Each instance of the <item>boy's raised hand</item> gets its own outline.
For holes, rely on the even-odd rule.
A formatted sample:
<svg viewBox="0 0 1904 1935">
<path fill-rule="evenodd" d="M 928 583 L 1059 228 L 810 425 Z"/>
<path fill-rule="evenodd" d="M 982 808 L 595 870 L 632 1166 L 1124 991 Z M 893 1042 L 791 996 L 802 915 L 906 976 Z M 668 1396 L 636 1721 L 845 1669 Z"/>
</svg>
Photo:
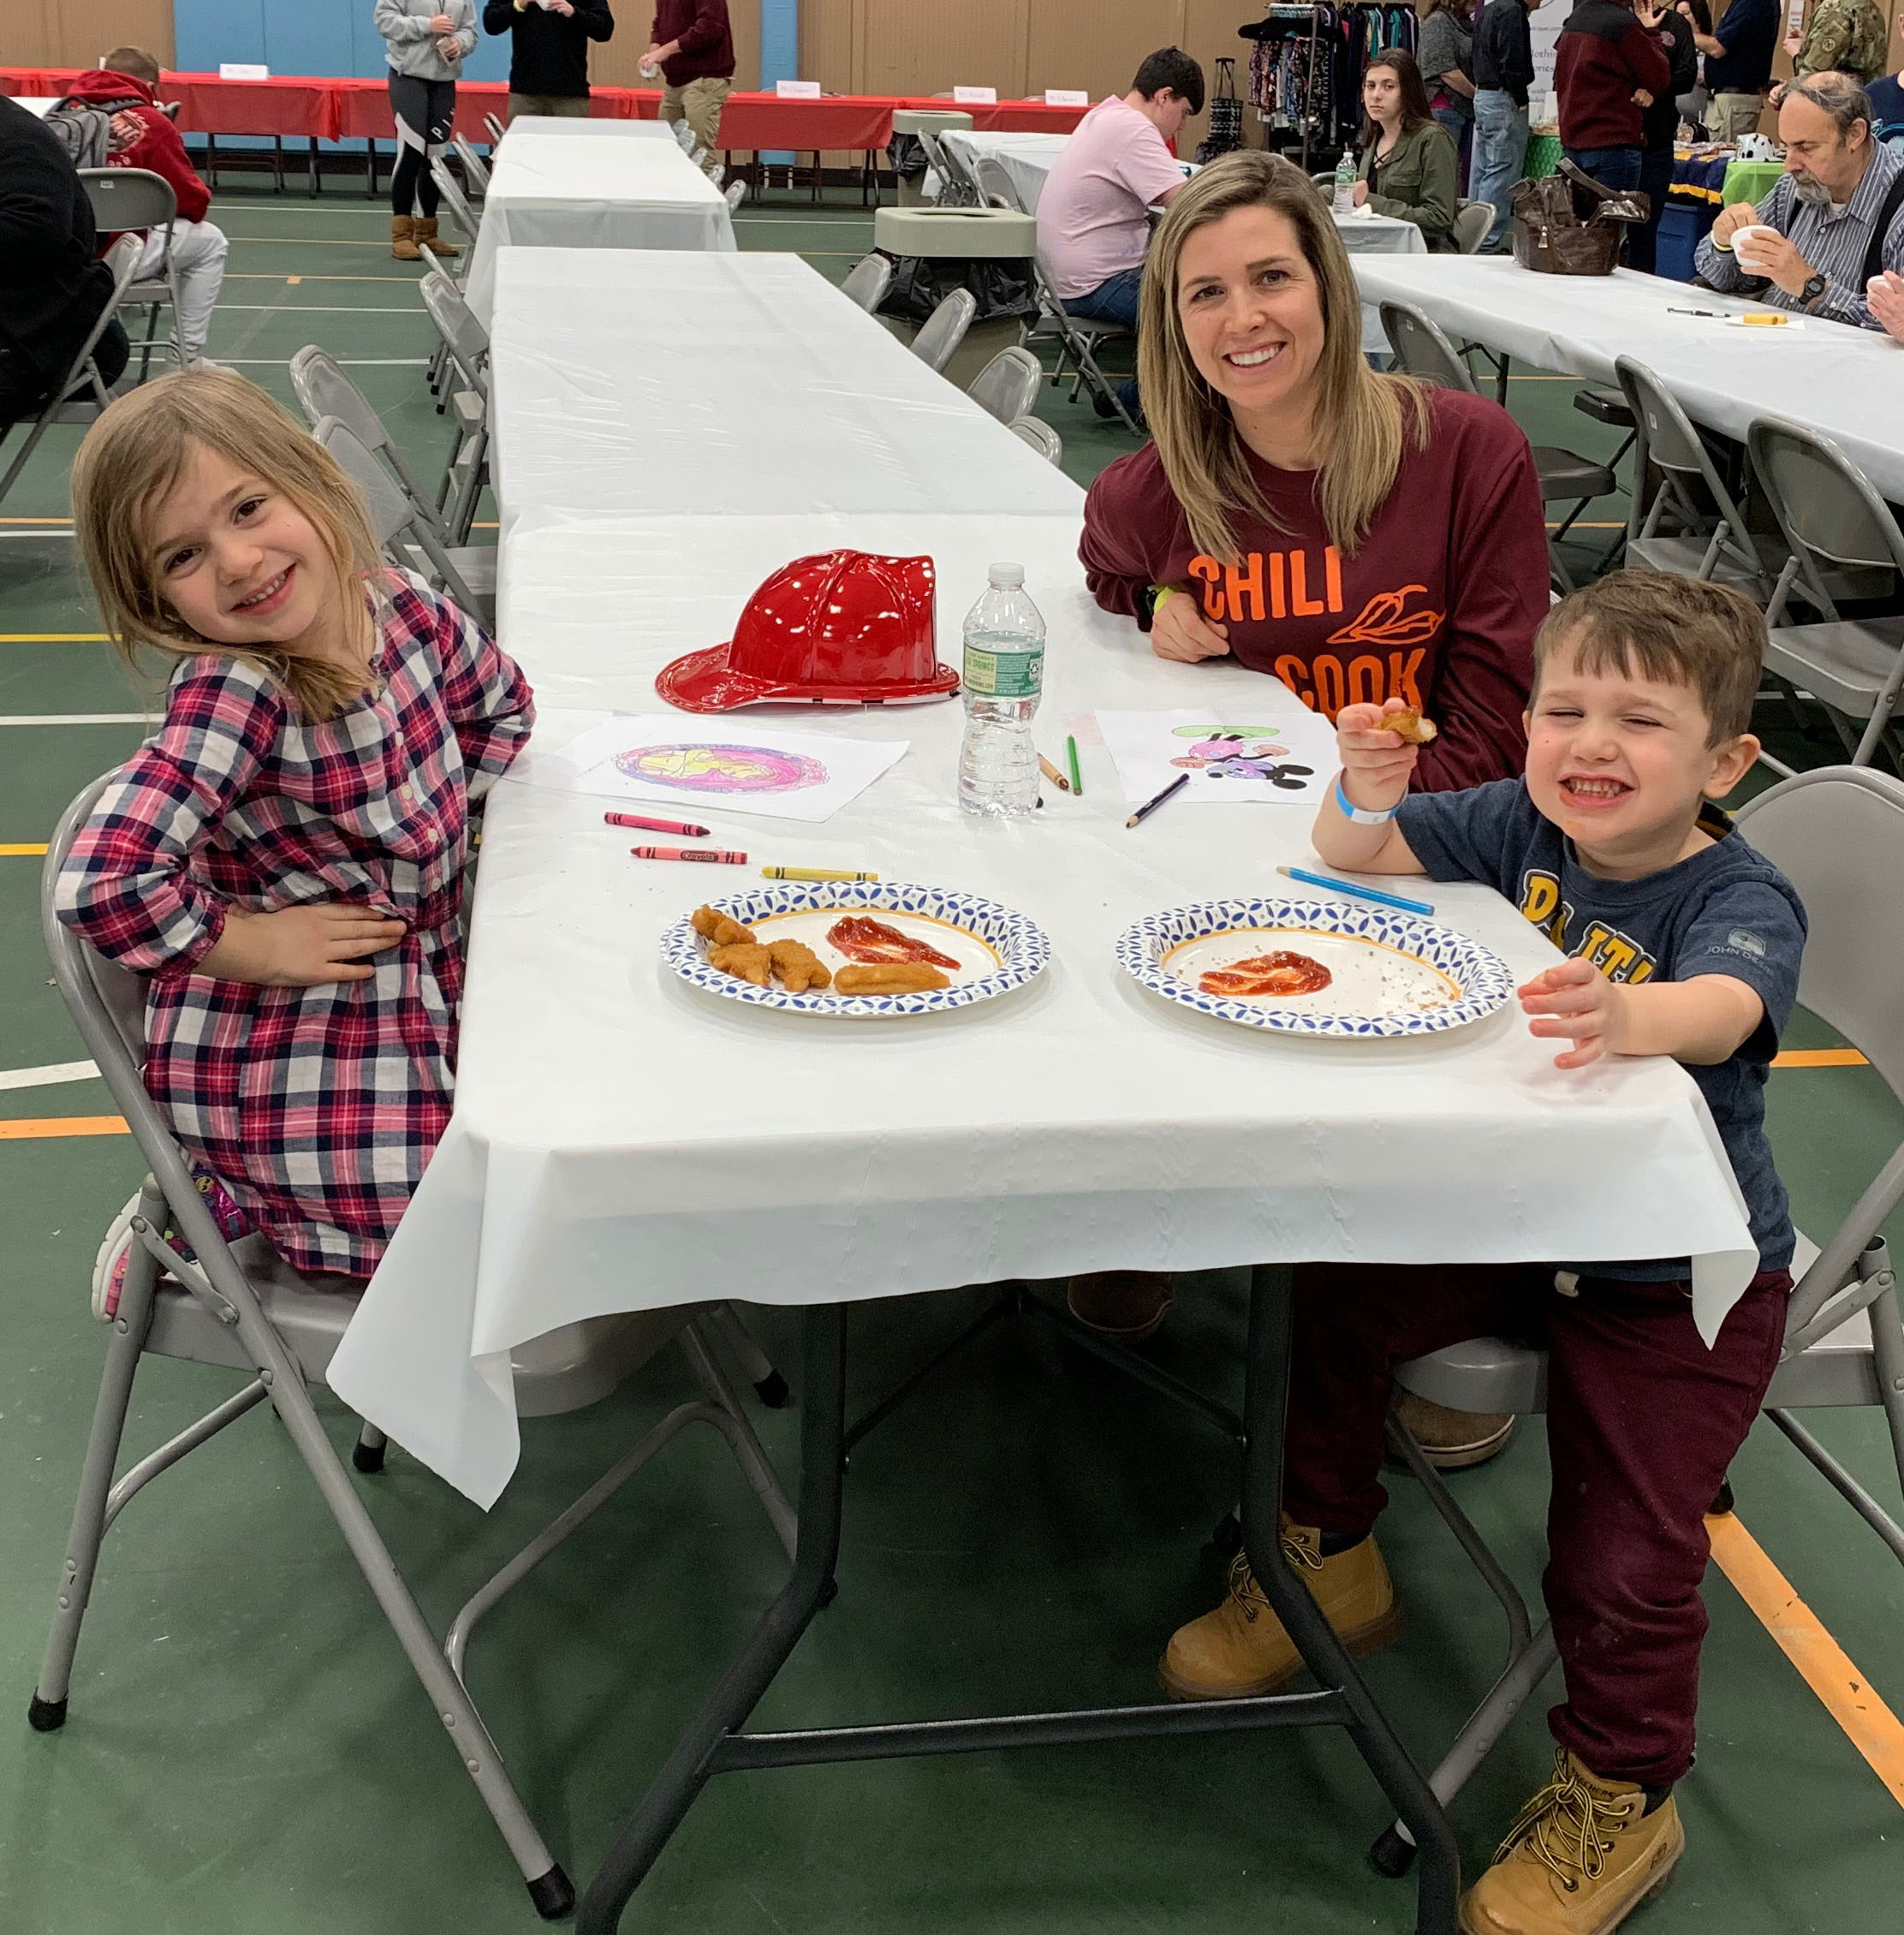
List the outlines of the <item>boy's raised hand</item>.
<svg viewBox="0 0 1904 1935">
<path fill-rule="evenodd" d="M 1516 990 L 1524 1012 L 1531 1017 L 1530 1032 L 1537 1037 L 1571 1039 L 1574 1047 L 1555 1057 L 1557 1069 L 1583 1068 L 1606 1054 L 1621 1051 L 1616 1039 L 1623 991 L 1586 959 L 1575 956 L 1547 969 Z"/>
<path fill-rule="evenodd" d="M 376 971 L 366 958 L 394 947 L 406 934 L 407 924 L 364 908 L 341 902 L 289 908 L 262 915 L 229 908 L 219 940 L 198 965 L 197 972 L 217 978 L 266 986 L 318 986 L 371 978 Z"/>
<path fill-rule="evenodd" d="M 1391 698 L 1379 705 L 1364 703 L 1341 708 L 1336 720 L 1344 790 L 1353 803 L 1366 811 L 1378 811 L 1399 802 L 1406 795 L 1419 748 L 1381 727 L 1380 721 L 1389 714 L 1407 710 L 1404 700 Z"/>
</svg>

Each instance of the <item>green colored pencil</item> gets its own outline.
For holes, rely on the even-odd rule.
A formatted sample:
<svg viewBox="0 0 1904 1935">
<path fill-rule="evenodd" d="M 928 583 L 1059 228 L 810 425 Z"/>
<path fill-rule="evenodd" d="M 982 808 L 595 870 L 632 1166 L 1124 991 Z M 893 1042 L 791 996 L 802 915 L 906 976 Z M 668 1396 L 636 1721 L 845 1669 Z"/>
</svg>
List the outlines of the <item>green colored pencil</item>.
<svg viewBox="0 0 1904 1935">
<path fill-rule="evenodd" d="M 1068 761 L 1074 795 L 1081 797 L 1082 786 L 1077 741 L 1074 735 L 1068 735 Z"/>
</svg>

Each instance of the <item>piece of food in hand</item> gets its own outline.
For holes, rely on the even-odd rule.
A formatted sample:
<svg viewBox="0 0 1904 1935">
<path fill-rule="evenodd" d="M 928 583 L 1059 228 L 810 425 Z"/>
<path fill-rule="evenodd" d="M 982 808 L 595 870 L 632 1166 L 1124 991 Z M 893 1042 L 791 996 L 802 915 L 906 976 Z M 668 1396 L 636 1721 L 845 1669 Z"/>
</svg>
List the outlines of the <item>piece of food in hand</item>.
<svg viewBox="0 0 1904 1935">
<path fill-rule="evenodd" d="M 742 943 L 711 945 L 708 956 L 711 966 L 764 988 L 771 985 L 773 962 L 770 947 L 751 940 Z"/>
<path fill-rule="evenodd" d="M 1307 956 L 1291 950 L 1277 950 L 1205 972 L 1198 981 L 1200 991 L 1226 997 L 1286 997 L 1316 992 L 1329 986 L 1333 977 L 1328 968 Z"/>
<path fill-rule="evenodd" d="M 695 911 L 692 918 L 693 926 L 716 948 L 755 944 L 756 937 L 753 931 L 710 906 L 705 905 Z"/>
<path fill-rule="evenodd" d="M 928 943 L 865 915 L 842 917 L 826 934 L 830 944 L 853 961 L 867 964 L 922 962 L 955 970 L 961 962 L 933 949 Z"/>
<path fill-rule="evenodd" d="M 812 989 L 824 990 L 830 986 L 831 972 L 803 942 L 781 940 L 768 944 L 773 970 L 789 992 L 799 993 Z"/>
<path fill-rule="evenodd" d="M 839 970 L 834 979 L 835 991 L 842 995 L 886 995 L 943 989 L 950 985 L 943 973 L 923 962 L 850 965 Z"/>
<path fill-rule="evenodd" d="M 1378 729 L 1395 732 L 1407 743 L 1419 746 L 1433 741 L 1438 735 L 1438 728 L 1416 707 L 1406 707 L 1386 714 L 1380 720 Z"/>
</svg>

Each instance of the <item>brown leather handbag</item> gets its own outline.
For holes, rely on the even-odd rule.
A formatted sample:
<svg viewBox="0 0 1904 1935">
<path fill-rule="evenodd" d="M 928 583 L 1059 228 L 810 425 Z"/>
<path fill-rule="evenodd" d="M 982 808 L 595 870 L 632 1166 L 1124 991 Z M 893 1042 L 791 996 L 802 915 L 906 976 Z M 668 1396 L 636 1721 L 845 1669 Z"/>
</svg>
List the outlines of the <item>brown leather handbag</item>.
<svg viewBox="0 0 1904 1935">
<path fill-rule="evenodd" d="M 1569 160 L 1562 159 L 1558 174 L 1537 180 L 1523 179 L 1511 190 L 1512 228 L 1514 257 L 1521 266 L 1542 273 L 1575 276 L 1610 276 L 1618 261 L 1625 223 L 1645 222 L 1650 211 L 1649 197 L 1637 191 L 1617 193 L 1606 188 Z"/>
</svg>

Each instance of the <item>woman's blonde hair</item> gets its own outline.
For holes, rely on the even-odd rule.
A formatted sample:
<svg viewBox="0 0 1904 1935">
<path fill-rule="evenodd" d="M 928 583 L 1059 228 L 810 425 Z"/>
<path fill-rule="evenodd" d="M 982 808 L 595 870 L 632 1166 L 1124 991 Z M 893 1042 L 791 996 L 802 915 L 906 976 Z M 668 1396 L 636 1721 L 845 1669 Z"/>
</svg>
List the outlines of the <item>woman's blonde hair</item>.
<svg viewBox="0 0 1904 1935">
<path fill-rule="evenodd" d="M 1267 207 L 1288 219 L 1318 284 L 1324 342 L 1314 376 L 1313 416 L 1322 446 L 1316 497 L 1332 543 L 1345 556 L 1353 554 L 1395 483 L 1407 436 L 1417 449 L 1426 444 L 1430 415 L 1421 387 L 1409 378 L 1377 373 L 1366 363 L 1361 349 L 1360 295 L 1343 244 L 1317 187 L 1292 162 L 1264 152 L 1248 150 L 1229 154 L 1204 168 L 1170 202 L 1151 247 L 1141 288 L 1138 364 L 1141 397 L 1161 461 L 1197 545 L 1226 564 L 1239 557 L 1233 521 L 1241 513 L 1282 530 L 1252 476 L 1227 402 L 1197 371 L 1184 334 L 1176 296 L 1181 253 L 1192 234 L 1241 208 Z"/>
<path fill-rule="evenodd" d="M 329 719 L 354 702 L 369 684 L 366 676 L 330 660 L 232 646 L 193 632 L 167 601 L 152 546 L 152 515 L 199 449 L 212 451 L 282 494 L 312 523 L 330 557 L 348 616 L 350 587 L 375 580 L 384 566 L 362 499 L 336 460 L 263 390 L 232 372 L 186 370 L 141 386 L 112 403 L 85 438 L 72 468 L 71 485 L 76 542 L 110 636 L 128 662 L 137 668 L 142 649 L 182 659 L 211 650 L 258 665 L 271 673 L 306 717 Z"/>
</svg>

